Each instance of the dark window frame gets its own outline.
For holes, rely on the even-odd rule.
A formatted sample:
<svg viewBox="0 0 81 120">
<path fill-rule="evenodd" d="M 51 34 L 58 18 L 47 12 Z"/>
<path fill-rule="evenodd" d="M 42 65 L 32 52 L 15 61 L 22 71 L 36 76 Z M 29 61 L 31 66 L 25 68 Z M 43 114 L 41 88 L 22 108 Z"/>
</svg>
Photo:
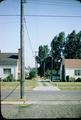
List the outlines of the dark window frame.
<svg viewBox="0 0 81 120">
<path fill-rule="evenodd" d="M 77 76 L 81 76 L 81 70 L 74 70 L 74 75 Z"/>
</svg>

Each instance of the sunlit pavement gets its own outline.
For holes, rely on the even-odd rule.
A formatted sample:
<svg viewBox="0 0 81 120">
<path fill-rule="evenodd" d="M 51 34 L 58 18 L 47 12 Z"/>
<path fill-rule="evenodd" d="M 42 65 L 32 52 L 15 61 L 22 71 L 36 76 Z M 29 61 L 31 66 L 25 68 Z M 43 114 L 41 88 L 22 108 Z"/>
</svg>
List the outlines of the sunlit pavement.
<svg viewBox="0 0 81 120">
<path fill-rule="evenodd" d="M 46 82 L 38 81 L 38 86 L 32 90 L 27 93 L 25 90 L 25 96 L 26 98 L 22 101 L 18 101 L 15 99 L 19 98 L 19 91 L 17 90 L 10 96 L 4 101 L 2 101 L 1 108 L 2 116 L 9 119 L 9 118 L 13 119 L 12 118 L 30 118 L 81 118 L 81 91 L 64 91 L 60 90 L 56 87 L 51 86 L 50 82 Z M 6 95 L 7 91 L 3 91 L 3 98 Z M 20 106 L 23 105 L 25 106 Z M 11 100 L 12 98 L 12 102 Z"/>
<path fill-rule="evenodd" d="M 38 82 L 38 86 L 32 90 L 43 91 L 60 91 L 60 89 L 55 86 L 53 86 L 51 85 L 49 80 L 39 80 Z"/>
</svg>

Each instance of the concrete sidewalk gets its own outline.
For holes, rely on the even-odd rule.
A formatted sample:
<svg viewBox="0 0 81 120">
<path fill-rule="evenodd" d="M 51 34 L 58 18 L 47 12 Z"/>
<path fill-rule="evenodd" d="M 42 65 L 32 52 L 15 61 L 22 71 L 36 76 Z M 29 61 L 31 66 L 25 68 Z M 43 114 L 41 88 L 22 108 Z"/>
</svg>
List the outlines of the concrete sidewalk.
<svg viewBox="0 0 81 120">
<path fill-rule="evenodd" d="M 56 87 L 52 86 L 42 86 L 40 87 L 40 86 L 33 89 L 33 90 L 46 91 L 60 91 L 60 89 Z"/>
<path fill-rule="evenodd" d="M 66 101 L 62 100 L 61 102 L 60 100 L 54 101 L 49 102 L 51 101 L 26 101 L 22 100 L 24 101 L 3 101 L 0 103 L 5 105 L 6 104 L 13 105 L 20 104 L 24 105 L 33 104 L 40 104 L 38 105 L 43 104 L 47 104 L 51 105 L 60 104 L 81 104 L 81 101 L 78 100 L 78 101 L 73 100 L 75 101 L 71 100 L 67 101 L 66 99 Z"/>
<path fill-rule="evenodd" d="M 60 91 L 60 89 L 58 87 L 54 86 L 51 85 L 51 82 L 48 82 L 48 80 L 38 80 L 38 86 L 33 89 L 33 90 L 44 91 Z"/>
</svg>

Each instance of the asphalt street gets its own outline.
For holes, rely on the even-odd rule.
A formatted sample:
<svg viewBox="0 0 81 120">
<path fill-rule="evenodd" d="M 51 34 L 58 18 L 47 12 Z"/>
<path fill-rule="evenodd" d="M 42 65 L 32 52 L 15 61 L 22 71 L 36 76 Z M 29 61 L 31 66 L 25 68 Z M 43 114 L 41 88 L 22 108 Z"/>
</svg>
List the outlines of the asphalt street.
<svg viewBox="0 0 81 120">
<path fill-rule="evenodd" d="M 25 106 L 21 106 L 16 104 L 17 105 L 9 104 L 1 104 L 1 108 L 2 116 L 6 118 L 37 118 L 81 118 L 81 91 L 63 91 L 56 88 L 53 89 L 48 83 L 42 84 L 39 81 L 39 85 L 34 89 L 28 92 L 25 91 L 25 93 L 26 99 L 30 101 L 30 104 L 27 104 L 25 101 Z M 21 92 L 17 89 L 6 99 L 6 101 L 13 100 L 13 101 L 18 99 L 16 98 L 19 98 L 19 93 Z M 10 90 L 2 90 L 1 95 L 1 99 L 3 99 L 8 93 L 9 95 Z M 49 86 L 49 90 L 48 88 Z"/>
<path fill-rule="evenodd" d="M 29 118 L 27 119 L 32 118 L 81 118 L 81 106 L 80 102 L 79 104 L 74 104 L 71 103 L 67 104 L 33 104 L 27 105 L 23 107 L 24 106 L 14 105 L 7 105 L 9 104 L 5 105 L 1 105 L 2 109 L 1 107 L 2 116 L 5 118 L 10 119 L 18 119 L 16 118 L 21 119 L 22 117 L 22 119 L 26 118 L 24 119 Z"/>
</svg>

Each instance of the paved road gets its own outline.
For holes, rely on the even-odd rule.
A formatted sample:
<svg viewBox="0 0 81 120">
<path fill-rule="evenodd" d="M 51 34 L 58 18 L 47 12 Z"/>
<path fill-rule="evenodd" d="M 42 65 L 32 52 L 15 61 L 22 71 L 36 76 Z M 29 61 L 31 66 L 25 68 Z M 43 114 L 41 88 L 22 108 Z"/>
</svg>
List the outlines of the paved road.
<svg viewBox="0 0 81 120">
<path fill-rule="evenodd" d="M 73 101 L 71 100 L 75 101 L 78 100 L 76 101 L 81 101 L 81 91 L 64 91 L 60 90 L 56 87 L 54 87 L 48 82 L 46 82 L 38 81 L 38 86 L 32 90 L 28 92 L 25 91 L 25 94 L 26 98 L 27 98 L 33 101 L 42 101 L 40 100 L 44 101 L 42 100 L 46 101 L 44 100 L 49 101 L 56 101 L 54 100 L 58 101 L 60 100 L 63 101 L 61 100 L 71 101 L 69 100 Z M 20 97 L 20 90 L 18 89 L 16 89 L 13 93 L 8 96 L 5 100 L 13 100 L 21 98 Z M 6 96 L 12 91 L 10 90 L 2 90 L 1 93 L 1 99 L 3 100 L 5 97 Z"/>
<path fill-rule="evenodd" d="M 27 103 L 24 107 L 22 105 L 22 107 L 18 105 L 8 105 L 10 104 L 5 105 L 1 105 L 2 109 L 1 108 L 2 114 L 3 116 L 7 118 L 81 118 L 81 91 L 62 91 L 55 88 L 56 89 L 51 89 L 52 86 L 51 85 L 48 91 L 48 89 L 49 83 L 45 83 L 45 81 L 42 85 L 40 81 L 38 87 L 42 89 L 39 89 L 34 89 L 29 92 L 30 93 L 25 92 L 26 97 L 30 102 L 29 106 Z M 19 90 L 16 90 L 12 95 L 7 98 L 7 100 L 12 99 L 14 100 L 15 99 L 19 98 Z M 2 91 L 2 95 L 1 96 L 3 97 L 8 94 L 9 90 L 5 90 L 7 91 Z M 45 88 L 43 89 L 41 88 Z"/>
<path fill-rule="evenodd" d="M 68 103 L 70 104 L 31 104 L 24 107 L 22 105 L 22 107 L 18 105 L 2 105 L 2 109 L 1 110 L 3 117 L 7 118 L 8 119 L 13 119 L 11 118 L 15 119 L 20 118 L 18 119 L 23 118 L 21 119 L 26 118 L 81 118 L 81 104 L 74 104 Z"/>
</svg>

